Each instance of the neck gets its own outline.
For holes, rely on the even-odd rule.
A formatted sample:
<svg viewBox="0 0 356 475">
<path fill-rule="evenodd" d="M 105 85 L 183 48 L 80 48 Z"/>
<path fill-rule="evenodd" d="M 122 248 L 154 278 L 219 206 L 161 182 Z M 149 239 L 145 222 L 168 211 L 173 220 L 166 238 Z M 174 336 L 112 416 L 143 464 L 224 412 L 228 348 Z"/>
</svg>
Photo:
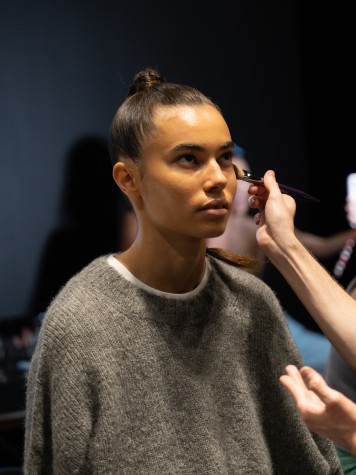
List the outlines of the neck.
<svg viewBox="0 0 356 475">
<path fill-rule="evenodd" d="M 166 239 L 155 239 L 153 240 L 145 239 L 139 234 L 131 247 L 127 250 L 116 257 L 132 274 L 142 282 L 151 287 L 165 292 L 176 293 L 185 293 L 190 291 L 197 287 L 203 277 L 205 269 L 205 259 L 206 245 L 205 240 L 189 239 L 185 239 L 180 242 L 174 241 L 174 244 Z"/>
</svg>

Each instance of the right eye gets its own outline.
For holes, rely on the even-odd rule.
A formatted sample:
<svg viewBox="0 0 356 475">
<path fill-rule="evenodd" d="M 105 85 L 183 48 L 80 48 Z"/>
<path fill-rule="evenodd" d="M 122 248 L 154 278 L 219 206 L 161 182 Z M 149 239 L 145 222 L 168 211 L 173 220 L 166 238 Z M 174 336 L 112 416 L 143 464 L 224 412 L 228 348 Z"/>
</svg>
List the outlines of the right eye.
<svg viewBox="0 0 356 475">
<path fill-rule="evenodd" d="M 218 162 L 222 165 L 230 165 L 232 161 L 233 154 L 230 152 L 226 152 L 228 153 L 224 153 L 218 160 Z"/>
</svg>

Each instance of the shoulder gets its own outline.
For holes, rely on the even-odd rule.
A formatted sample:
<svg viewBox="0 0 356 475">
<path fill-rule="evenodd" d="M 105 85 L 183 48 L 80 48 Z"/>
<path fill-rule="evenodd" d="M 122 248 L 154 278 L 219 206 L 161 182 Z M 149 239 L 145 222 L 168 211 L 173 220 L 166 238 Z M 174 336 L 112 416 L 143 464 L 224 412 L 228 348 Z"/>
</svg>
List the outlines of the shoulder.
<svg viewBox="0 0 356 475">
<path fill-rule="evenodd" d="M 57 332 L 60 336 L 78 333 L 92 331 L 100 325 L 104 324 L 106 315 L 110 314 L 110 308 L 115 307 L 115 303 L 120 300 L 125 284 L 124 278 L 107 263 L 107 256 L 103 256 L 96 259 L 69 280 L 53 300 L 47 310 L 43 324 L 52 332 Z"/>
<path fill-rule="evenodd" d="M 214 285 L 223 285 L 229 288 L 229 290 L 235 294 L 244 295 L 247 300 L 252 300 L 256 303 L 259 301 L 269 302 L 274 306 L 279 307 L 280 305 L 278 300 L 273 290 L 260 278 L 244 268 L 235 266 L 212 256 L 208 256 L 212 271 L 219 283 Z"/>
<path fill-rule="evenodd" d="M 68 306 L 69 304 L 82 306 L 90 303 L 95 293 L 100 292 L 100 290 L 111 286 L 115 277 L 120 281 L 120 275 L 110 267 L 107 261 L 107 256 L 101 256 L 93 261 L 70 279 L 56 296 L 50 305 L 49 310 L 54 307 L 65 304 Z"/>
<path fill-rule="evenodd" d="M 225 261 L 214 256 L 207 254 L 213 273 L 215 273 L 227 281 L 231 280 L 242 283 L 241 284 L 262 286 L 264 288 L 269 288 L 260 278 L 255 275 L 247 268 L 231 264 Z"/>
<path fill-rule="evenodd" d="M 37 353 L 43 360 L 63 367 L 64 363 L 70 366 L 86 360 L 88 366 L 98 358 L 109 361 L 111 353 L 120 346 L 130 344 L 133 340 L 132 332 L 136 331 L 135 323 L 137 314 L 142 310 L 134 285 L 132 285 L 107 262 L 107 255 L 96 259 L 72 278 L 68 282 L 53 300 L 46 312 L 42 324 L 37 349 Z"/>
</svg>

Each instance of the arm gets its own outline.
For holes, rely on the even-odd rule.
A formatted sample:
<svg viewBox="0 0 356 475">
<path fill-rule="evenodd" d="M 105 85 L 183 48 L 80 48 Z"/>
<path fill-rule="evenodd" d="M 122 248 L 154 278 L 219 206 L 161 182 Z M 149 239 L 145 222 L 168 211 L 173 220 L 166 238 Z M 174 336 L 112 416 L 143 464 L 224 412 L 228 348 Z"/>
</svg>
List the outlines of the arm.
<svg viewBox="0 0 356 475">
<path fill-rule="evenodd" d="M 352 229 L 339 232 L 326 237 L 320 236 L 297 229 L 295 229 L 295 233 L 297 237 L 301 242 L 312 254 L 318 258 L 326 258 L 331 257 L 341 251 L 347 240 L 347 239 L 351 239 L 356 240 L 356 229 Z"/>
<path fill-rule="evenodd" d="M 251 207 L 258 208 L 260 212 L 255 217 L 258 226 L 256 236 L 260 247 L 275 267 L 279 270 L 331 343 L 356 371 L 356 302 L 331 276 L 304 247 L 295 235 L 293 221 L 295 210 L 295 201 L 289 196 L 281 193 L 275 180 L 274 173 L 270 171 L 264 175 L 264 185 L 252 185 L 249 190 Z"/>
<path fill-rule="evenodd" d="M 330 388 L 319 373 L 309 367 L 304 367 L 299 371 L 294 365 L 289 365 L 286 369 L 287 374 L 280 377 L 280 381 L 288 390 L 291 394 L 303 419 L 310 431 L 329 438 L 356 456 L 356 404 L 339 392 Z"/>
</svg>

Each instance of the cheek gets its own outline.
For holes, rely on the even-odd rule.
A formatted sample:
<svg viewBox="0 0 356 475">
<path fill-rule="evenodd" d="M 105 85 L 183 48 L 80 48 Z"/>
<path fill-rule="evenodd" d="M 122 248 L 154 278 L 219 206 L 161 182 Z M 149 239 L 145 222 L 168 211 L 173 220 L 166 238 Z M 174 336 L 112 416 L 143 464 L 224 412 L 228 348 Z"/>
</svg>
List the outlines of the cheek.
<svg viewBox="0 0 356 475">
<path fill-rule="evenodd" d="M 145 183 L 142 192 L 142 197 L 144 205 L 147 209 L 155 210 L 159 209 L 160 213 L 164 213 L 167 208 L 171 217 L 172 217 L 176 207 L 180 207 L 189 202 L 194 194 L 194 192 L 186 183 L 184 187 L 176 181 L 170 181 L 166 180 L 163 182 L 160 180 L 150 180 L 150 183 Z"/>
<path fill-rule="evenodd" d="M 225 190 L 226 193 L 231 195 L 232 198 L 235 198 L 239 190 L 236 185 L 236 179 L 232 180 L 229 180 Z"/>
</svg>

